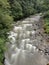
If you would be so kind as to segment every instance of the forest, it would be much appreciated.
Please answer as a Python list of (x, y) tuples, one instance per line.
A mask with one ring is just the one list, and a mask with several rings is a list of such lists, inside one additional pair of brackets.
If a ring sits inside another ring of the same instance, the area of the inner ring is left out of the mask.
[(18, 22), (16, 21), (22, 19), (31, 15), (33, 15), (37, 13), (45, 13), (45, 15), (43, 19), (44, 19), (44, 29), (46, 34), (49, 34), (49, 0), (0, 0), (0, 65), (3, 65), (4, 51), (6, 50), (5, 45), (7, 40), (7, 36), (9, 35), (5, 34), (12, 29), (12, 25), (11, 24), (15, 22)]

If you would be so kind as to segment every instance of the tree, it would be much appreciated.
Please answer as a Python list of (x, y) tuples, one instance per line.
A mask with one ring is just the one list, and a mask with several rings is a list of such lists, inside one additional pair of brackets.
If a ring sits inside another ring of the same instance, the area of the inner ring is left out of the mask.
[(32, 0), (31, 1), (29, 0), (20, 0), (22, 1), (19, 0), (20, 3), (22, 7), (24, 16), (28, 16), (35, 13), (35, 9), (33, 8), (34, 4), (33, 4)]
[(23, 15), (22, 11), (22, 7), (21, 7), (20, 3), (15, 0), (13, 0), (12, 4), (10, 0), (11, 8), (12, 15), (14, 19), (18, 19), (22, 17)]
[(10, 6), (7, 0), (0, 0), (0, 32), (1, 30), (0, 35), (0, 64), (3, 60), (4, 56), (5, 44), (5, 43), (7, 36), (6, 38), (7, 33), (6, 35), (7, 31), (9, 31), (11, 27), (11, 22), (12, 24), (13, 20), (12, 16), (10, 16), (10, 9), (9, 11), (10, 7)]

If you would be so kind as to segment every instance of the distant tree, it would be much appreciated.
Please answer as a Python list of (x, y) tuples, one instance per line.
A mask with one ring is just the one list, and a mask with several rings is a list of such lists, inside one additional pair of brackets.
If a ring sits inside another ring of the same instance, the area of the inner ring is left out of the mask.
[(21, 7), (20, 3), (15, 0), (13, 0), (12, 4), (10, 0), (11, 10), (12, 13), (11, 13), (14, 19), (18, 19), (22, 17), (23, 15), (22, 11), (22, 7)]
[(19, 1), (22, 7), (24, 16), (27, 16), (35, 13), (35, 10), (33, 6), (35, 5), (33, 4), (32, 0), (22, 0), (20, 1)]

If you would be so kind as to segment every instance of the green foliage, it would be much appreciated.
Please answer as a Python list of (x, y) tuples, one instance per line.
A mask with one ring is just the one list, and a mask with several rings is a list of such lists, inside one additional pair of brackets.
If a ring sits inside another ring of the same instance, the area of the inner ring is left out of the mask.
[(44, 3), (45, 11), (49, 10), (49, 0), (44, 0)]
[(10, 7), (9, 2), (8, 4), (7, 0), (0, 0), (0, 9), (4, 9), (2, 10), (5, 14), (6, 12), (9, 13), (10, 11), (9, 12)]
[(1, 33), (0, 31), (0, 36), (4, 34), (4, 32), (5, 34), (7, 30), (8, 31), (11, 27), (11, 23), (13, 22), (13, 18), (11, 17), (9, 12), (10, 12), (8, 8), (10, 7), (9, 2), (8, 4), (7, 0), (2, 1), (4, 0), (0, 0), (0, 29)]
[[(47, 11), (46, 12), (44, 18), (48, 18), (49, 18), (49, 10)], [(46, 20), (47, 20), (48, 19), (46, 19)]]
[(35, 13), (35, 9), (33, 7), (34, 5), (32, 1), (28, 0), (22, 0), (20, 3), (22, 7), (23, 11), (23, 14), (26, 16), (30, 15)]
[(46, 17), (44, 21), (45, 21), (44, 27), (45, 33), (49, 34), (49, 19), (47, 18)]
[(41, 12), (43, 10), (43, 6), (42, 8), (44, 1), (42, 0), (35, 0), (34, 3), (34, 8), (38, 11), (36, 12)]
[[(0, 62), (2, 62), (2, 61), (4, 57), (5, 43), (7, 35), (6, 33), (12, 28), (12, 25), (11, 25), (13, 22), (13, 20), (17, 21), (16, 20), (30, 15), (41, 12), (46, 12), (44, 20), (45, 20), (44, 28), (46, 33), (49, 34), (49, 0), (0, 0), (0, 32), (1, 30), (0, 35)], [(0, 64), (1, 65), (3, 64), (0, 63)]]
[(18, 19), (22, 17), (23, 15), (22, 11), (22, 7), (21, 7), (20, 3), (15, 0), (13, 0), (13, 3), (11, 3), (11, 9), (12, 15), (14, 19)]
[(11, 7), (12, 14), (15, 19), (17, 19), (21, 18), (25, 16), (28, 16), (32, 14), (35, 14), (36, 10), (34, 9), (34, 5), (32, 1), (33, 0), (29, 1), (31, 0), (20, 0), (22, 1), (18, 0), (12, 0), (14, 1), (9, 0)]
[(1, 63), (0, 61), (0, 65), (4, 65)]
[(45, 33), (49, 34), (49, 0), (44, 0), (44, 3), (42, 7), (43, 7), (43, 11), (45, 12), (44, 21), (45, 22), (44, 27)]
[(10, 6), (11, 14), (13, 17), (14, 18), (17, 20), (17, 19), (27, 16), (37, 13), (44, 12), (48, 10), (49, 10), (49, 0), (9, 0), (10, 5), (11, 7)]
[(1, 63), (4, 57), (4, 53), (5, 47), (5, 40), (2, 38), (0, 38), (0, 61)]
[[(3, 60), (4, 56), (5, 44), (7, 33), (6, 35), (7, 31), (9, 31), (11, 27), (11, 22), (12, 24), (13, 20), (12, 16), (10, 16), (10, 12), (12, 12), (8, 9), (10, 9), (10, 6), (8, 2), (6, 1), (8, 0), (0, 0), (0, 62), (4, 61)], [(3, 64), (0, 63), (0, 64), (1, 65)]]
[(14, 18), (17, 20), (17, 19), (27, 16), (31, 15), (36, 13), (43, 12), (47, 11), (49, 8), (49, 0), (9, 0), (9, 2), (11, 7), (10, 11), (11, 9), (11, 14), (13, 17)]

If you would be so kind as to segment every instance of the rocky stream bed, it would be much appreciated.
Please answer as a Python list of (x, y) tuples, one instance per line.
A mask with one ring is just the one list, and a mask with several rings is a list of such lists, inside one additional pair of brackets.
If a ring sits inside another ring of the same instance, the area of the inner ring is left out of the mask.
[(49, 46), (46, 41), (43, 33), (43, 25), (42, 16), (39, 14), (38, 14), (34, 16), (31, 16), (21, 21), (19, 21), (15, 24), (14, 25), (13, 30), (9, 32), (9, 37), (8, 35), (9, 41), (8, 43), (7, 41), (6, 48), (7, 46), (7, 51), (5, 53), (5, 65), (47, 65), (47, 64), (49, 61)]

